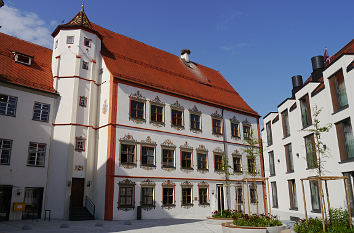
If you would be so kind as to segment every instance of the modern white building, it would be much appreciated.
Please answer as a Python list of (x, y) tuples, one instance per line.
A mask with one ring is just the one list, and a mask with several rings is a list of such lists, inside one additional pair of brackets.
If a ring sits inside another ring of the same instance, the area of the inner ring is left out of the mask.
[[(278, 107), (276, 112), (271, 112), (264, 117), (264, 127), (262, 133), (265, 169), (265, 173), (271, 184), (271, 192), (272, 212), (280, 215), (282, 220), (291, 216), (304, 217), (304, 205), (302, 189), (300, 179), (309, 177), (317, 176), (314, 135), (307, 130), (313, 128), (314, 108), (323, 109), (318, 118), (322, 126), (332, 124), (330, 131), (321, 135), (321, 139), (328, 151), (323, 160), (323, 176), (349, 176), (349, 188), (350, 204), (353, 212), (354, 204), (353, 200), (354, 170), (354, 142), (352, 125), (354, 124), (354, 54), (354, 39), (325, 63), (323, 56), (318, 56), (311, 59), (313, 71), (310, 77), (303, 83), (300, 75), (292, 77), (293, 88), (291, 97), (284, 100)], [(304, 181), (304, 186), (307, 209), (310, 216), (320, 216), (321, 208), (320, 209), (319, 189), (316, 181)], [(343, 180), (327, 181), (331, 208), (347, 207), (345, 188)], [(324, 196), (327, 201), (326, 187), (323, 183)]]
[[(58, 96), (53, 89), (50, 61), (51, 57), (51, 50), (4, 34), (0, 33), (0, 220), (6, 220), (10, 219), (14, 220), (40, 217), (43, 209), (42, 205), (46, 194), (48, 163), (51, 145), (52, 126), (55, 100)], [(26, 203), (25, 211), (14, 211), (14, 203), (22, 203)]]
[[(189, 50), (182, 50), (180, 57), (108, 30), (90, 22), (82, 9), (70, 22), (58, 26), (53, 33), (53, 51), (48, 50), (45, 66), (50, 66), (52, 89), (47, 101), (50, 105), (50, 119), (43, 129), (48, 126), (47, 158), (43, 171), (49, 171), (40, 178), (46, 182), (42, 210), (50, 210), (52, 218), (67, 219), (80, 219), (92, 216), (99, 219), (116, 220), (141, 218), (197, 218), (210, 216), (212, 211), (224, 209), (236, 209), (248, 212), (248, 201), (251, 213), (266, 211), (265, 186), (259, 182), (254, 186), (251, 182), (247, 188), (241, 180), (252, 176), (247, 171), (258, 171), (257, 177), (263, 177), (263, 159), (259, 156), (254, 160), (246, 156), (245, 149), (250, 146), (243, 140), (253, 132), (255, 138), (260, 138), (259, 115), (244, 101), (219, 72), (191, 61)], [(227, 186), (221, 164), (223, 160), (227, 160), (231, 173)], [(5, 175), (0, 178), (0, 187), (15, 184)], [(4, 135), (1, 129), (0, 136), (15, 141), (11, 135)], [(5, 130), (18, 135), (9, 124)], [(34, 57), (35, 62), (37, 56), (23, 51), (26, 55)], [(25, 173), (26, 178), (31, 179), (32, 173)], [(22, 156), (26, 157), (28, 152), (22, 149)], [(17, 145), (13, 142), (12, 155)], [(0, 89), (0, 94), (8, 94)], [(14, 202), (12, 193), (11, 208)], [(19, 195), (16, 200), (23, 201)], [(20, 122), (28, 127), (27, 122)], [(27, 134), (20, 134), (25, 139)]]

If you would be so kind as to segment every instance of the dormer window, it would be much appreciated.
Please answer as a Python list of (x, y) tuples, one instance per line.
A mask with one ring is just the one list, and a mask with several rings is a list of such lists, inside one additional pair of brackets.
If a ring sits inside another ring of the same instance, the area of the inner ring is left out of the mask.
[(84, 38), (84, 46), (89, 47), (91, 47), (91, 44), (92, 40), (87, 38)]
[(67, 38), (66, 43), (69, 44), (73, 44), (74, 42), (74, 36), (67, 36)]
[(15, 57), (14, 57), (16, 62), (19, 63), (24, 64), (30, 66), (31, 64), (32, 57), (27, 55), (15, 52), (14, 53)]

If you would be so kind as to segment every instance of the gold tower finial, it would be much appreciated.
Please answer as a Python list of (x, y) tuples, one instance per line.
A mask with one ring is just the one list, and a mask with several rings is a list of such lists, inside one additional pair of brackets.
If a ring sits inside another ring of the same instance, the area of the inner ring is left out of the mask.
[(84, 12), (84, 0), (82, 0), (81, 11)]

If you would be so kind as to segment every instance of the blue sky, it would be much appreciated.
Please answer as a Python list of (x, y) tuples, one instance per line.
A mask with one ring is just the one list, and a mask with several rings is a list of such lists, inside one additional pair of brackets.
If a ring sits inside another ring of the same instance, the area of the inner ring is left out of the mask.
[[(176, 1), (168, 0), (131, 0), (127, 1), (107, 0), (103, 1), (91, 0), (85, 0), (85, 11), (91, 21), (116, 32), (177, 55), (181, 49), (186, 48), (191, 49), (191, 60), (218, 70), (231, 84), (253, 109), (263, 116), (269, 112), (276, 110), (277, 105), (291, 95), (291, 76), (299, 74), (306, 78), (310, 75), (312, 69), (310, 57), (323, 54), (326, 46), (331, 56), (354, 38), (353, 24), (354, 20), (354, 0), (339, 0), (335, 1), (323, 0), (290, 1), (284, 0), (273, 1), (205, 0), (180, 0)], [(40, 0), (33, 1), (23, 0), (5, 0), (5, 7), (0, 9), (0, 31), (51, 47), (51, 39), (50, 34), (62, 20), (69, 21), (80, 9), (82, 0), (62, 0), (58, 1)]]

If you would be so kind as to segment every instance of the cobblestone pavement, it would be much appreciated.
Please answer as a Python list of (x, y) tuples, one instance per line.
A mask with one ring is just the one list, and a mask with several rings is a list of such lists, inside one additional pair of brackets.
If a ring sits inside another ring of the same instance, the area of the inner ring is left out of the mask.
[(99, 220), (83, 221), (66, 221), (52, 220), (51, 222), (45, 221), (16, 221), (0, 222), (0, 233), (10, 233), (14, 232), (31, 233), (57, 233), (64, 233), (68, 232), (73, 233), (89, 233), (93, 232), (112, 233), (116, 232), (133, 233), (181, 233), (221, 233), (222, 231), (221, 226), (209, 224), (206, 220), (188, 219), (158, 219), (154, 220), (147, 220), (115, 221), (103, 221)]

